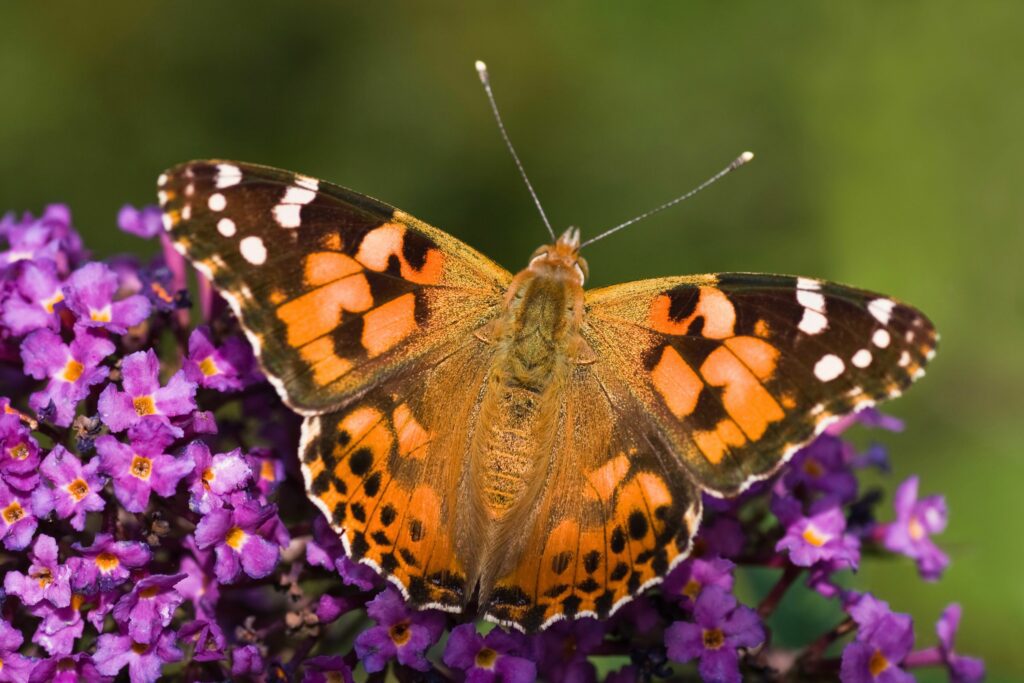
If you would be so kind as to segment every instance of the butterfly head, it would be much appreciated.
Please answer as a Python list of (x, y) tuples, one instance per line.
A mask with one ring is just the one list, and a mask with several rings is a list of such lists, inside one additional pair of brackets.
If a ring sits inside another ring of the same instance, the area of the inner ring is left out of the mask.
[(531, 256), (528, 269), (534, 273), (563, 279), (576, 280), (581, 287), (590, 273), (585, 259), (580, 256), (580, 229), (575, 227), (570, 227), (553, 244), (540, 247)]

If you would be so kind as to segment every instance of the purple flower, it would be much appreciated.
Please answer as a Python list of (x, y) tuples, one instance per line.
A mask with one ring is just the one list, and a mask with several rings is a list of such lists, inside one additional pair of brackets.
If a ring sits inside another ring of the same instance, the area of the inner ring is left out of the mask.
[(262, 506), (252, 501), (240, 503), (234, 510), (223, 508), (213, 509), (201, 519), (195, 530), (196, 545), (200, 549), (214, 548), (216, 556), (215, 574), (218, 580), (225, 583), (232, 583), (243, 570), (251, 578), (260, 578), (269, 574), (276, 565), (279, 553), (278, 546), (267, 539), (266, 522), (272, 522), (277, 512), (275, 505)]
[(693, 614), (696, 623), (676, 622), (667, 629), (665, 635), (668, 656), (671, 660), (683, 663), (699, 658), (699, 673), (704, 680), (731, 683), (740, 683), (738, 648), (750, 648), (758, 646), (764, 641), (765, 632), (754, 610), (738, 604), (734, 596), (718, 586), (708, 586), (697, 598)]
[(202, 619), (188, 622), (179, 630), (178, 637), (181, 642), (194, 642), (193, 659), (197, 661), (218, 661), (224, 658), (224, 650), (226, 646), (226, 639), (222, 630), (216, 622)]
[(822, 512), (806, 517), (801, 516), (787, 526), (786, 534), (776, 545), (776, 551), (789, 550), (790, 561), (797, 566), (808, 567), (822, 561), (840, 561), (856, 569), (859, 559), (859, 540), (845, 533), (846, 522), (841, 509), (837, 507), (829, 507)]
[(104, 675), (115, 676), (127, 665), (131, 683), (155, 683), (160, 676), (163, 663), (179, 661), (182, 657), (182, 653), (175, 644), (175, 634), (170, 631), (163, 631), (154, 638), (153, 644), (148, 645), (135, 642), (126, 634), (104, 634), (99, 636), (94, 657), (97, 670)]
[(853, 501), (857, 493), (857, 480), (850, 468), (849, 462), (852, 458), (852, 446), (835, 436), (824, 434), (796, 454), (780, 481), (788, 491), (795, 491), (801, 488), (809, 492), (823, 494), (843, 503)]
[(961, 617), (961, 606), (955, 603), (948, 606), (943, 612), (936, 626), (937, 633), (939, 638), (939, 649), (941, 656), (949, 671), (951, 680), (955, 683), (977, 683), (984, 679), (985, 671), (984, 663), (979, 659), (957, 654), (954, 650), (954, 641)]
[(182, 558), (179, 570), (187, 576), (177, 584), (176, 590), (193, 603), (197, 616), (205, 617), (215, 621), (216, 615), (216, 607), (219, 597), (219, 585), (214, 576), (214, 553), (207, 551), (200, 551), (194, 547), (194, 537), (188, 537), (183, 546), (195, 556), (186, 555)]
[(160, 207), (150, 205), (138, 209), (127, 203), (119, 210), (117, 221), (119, 228), (125, 232), (146, 239), (154, 237), (163, 231)]
[(930, 536), (944, 531), (947, 523), (947, 510), (945, 500), (942, 496), (935, 495), (918, 500), (918, 477), (914, 476), (907, 479), (897, 490), (894, 502), (897, 517), (895, 521), (885, 526), (883, 542), (886, 548), (892, 551), (901, 553), (916, 560), (920, 575), (927, 580), (934, 580), (939, 578), (949, 563), (949, 557), (931, 540)]
[(0, 619), (0, 662), (2, 662), (2, 669), (0, 669), (0, 682), (23, 683), (27, 682), (34, 665), (32, 661), (17, 652), (22, 645), (24, 638), (21, 632), (10, 625), (7, 621)]
[(355, 642), (355, 649), (367, 672), (372, 673), (382, 671), (390, 660), (395, 659), (402, 664), (421, 671), (427, 671), (431, 666), (423, 653), (438, 640), (444, 628), (445, 616), (437, 611), (419, 611), (407, 607), (400, 594), (389, 586), (367, 604), (367, 614), (378, 623), (358, 636)]
[(151, 560), (152, 552), (144, 543), (132, 541), (115, 541), (111, 535), (101, 533), (96, 536), (92, 545), (88, 547), (83, 547), (77, 543), (72, 546), (81, 556), (68, 560), (73, 569), (72, 585), (75, 590), (84, 590), (91, 592), (96, 590), (107, 591), (123, 583), (130, 575), (130, 570), (145, 566)]
[(313, 539), (306, 545), (307, 562), (314, 566), (319, 566), (337, 571), (346, 585), (352, 585), (361, 591), (368, 592), (380, 586), (381, 582), (380, 575), (367, 565), (352, 560), (345, 555), (343, 546), (339, 537), (330, 527), (323, 515), (317, 515), (313, 522)]
[(41, 620), (32, 637), (32, 641), (42, 647), (52, 656), (68, 655), (73, 651), (76, 640), (83, 634), (84, 624), (82, 617), (82, 607), (86, 600), (85, 596), (75, 592), (71, 597), (70, 604), (64, 607), (56, 607), (44, 600), (29, 608), (30, 613)]
[(35, 488), (39, 479), (39, 446), (19, 417), (15, 413), (1, 412), (0, 417), (0, 478), (16, 490), (27, 493)]
[(36, 515), (42, 512), (41, 507), (46, 507), (46, 501), (40, 503), (48, 494), (47, 490), (40, 488), (33, 491), (32, 498), (16, 493), (5, 484), (0, 481), (0, 536), (3, 540), (4, 546), (10, 550), (21, 550), (29, 545), (38, 525)]
[(262, 673), (266, 665), (258, 647), (254, 645), (245, 645), (234, 649), (232, 655), (231, 674), (236, 677), (256, 676)]
[(256, 476), (256, 488), (260, 496), (266, 497), (273, 493), (284, 479), (286, 474), (283, 460), (268, 449), (260, 448), (255, 448), (245, 455), (251, 470)]
[(195, 468), (189, 477), (190, 507), (193, 511), (202, 514), (223, 506), (225, 497), (241, 489), (250, 479), (252, 473), (248, 464), (242, 455), (240, 448), (230, 452), (212, 455), (207, 445), (200, 441), (194, 441), (186, 447), (185, 454), (193, 460)]
[(162, 416), (166, 418), (186, 414), (195, 409), (194, 397), (196, 385), (187, 380), (183, 371), (175, 373), (164, 388), (160, 386), (159, 378), (160, 362), (154, 351), (151, 349), (130, 354), (124, 358), (121, 366), (124, 391), (119, 391), (112, 385), (107, 386), (100, 396), (98, 406), (101, 419), (116, 433), (137, 424), (148, 416)]
[(91, 656), (87, 653), (82, 652), (75, 654), (67, 653), (40, 661), (32, 671), (29, 683), (99, 683), (111, 680), (110, 678), (100, 674)]
[(12, 335), (19, 336), (40, 328), (59, 329), (59, 319), (54, 309), (64, 298), (61, 279), (58, 277), (56, 263), (47, 260), (21, 262), (20, 271), (17, 277), (15, 291), (5, 298), (0, 309), (0, 321), (9, 330)]
[(250, 345), (237, 337), (228, 338), (219, 348), (214, 345), (209, 328), (204, 326), (195, 329), (190, 336), (188, 344), (188, 354), (183, 367), (188, 378), (200, 386), (223, 392), (237, 391), (255, 380), (255, 360)]
[(452, 629), (443, 657), (444, 664), (452, 668), (466, 672), (466, 683), (491, 683), (497, 681), (504, 683), (529, 683), (535, 680), (537, 675), (535, 663), (521, 656), (523, 649), (521, 639), (498, 628), (493, 629), (485, 636), (477, 634), (475, 624), (467, 623)]
[(114, 301), (119, 286), (117, 274), (101, 262), (89, 263), (72, 273), (64, 287), (65, 299), (69, 309), (76, 315), (78, 324), (87, 327), (98, 327), (117, 334), (124, 334), (131, 327), (145, 320), (150, 315), (150, 304), (144, 296), (136, 294)]
[(111, 477), (116, 497), (128, 511), (138, 513), (145, 511), (152, 491), (163, 497), (173, 496), (178, 482), (194, 469), (194, 463), (188, 454), (177, 457), (166, 454), (165, 449), (175, 438), (174, 432), (165, 423), (146, 419), (129, 430), (130, 445), (121, 442), (111, 435), (100, 436), (96, 441), (96, 449), (99, 454), (103, 471)]
[(361, 607), (363, 603), (359, 598), (347, 596), (334, 596), (324, 593), (318, 600), (316, 609), (316, 613), (319, 623), (326, 624), (333, 622), (341, 616), (346, 613), (357, 607)]
[(302, 683), (354, 683), (351, 669), (340, 656), (319, 656), (305, 660), (303, 664), (304, 668)]
[(699, 553), (705, 556), (717, 556), (725, 558), (734, 558), (740, 555), (747, 540), (747, 536), (738, 520), (733, 517), (719, 514), (709, 521), (705, 520), (702, 524), (700, 531), (694, 542), (694, 555)]
[(4, 587), (7, 592), (17, 596), (27, 605), (34, 605), (43, 600), (47, 600), (57, 607), (67, 607), (71, 601), (70, 568), (59, 563), (57, 543), (53, 537), (41, 533), (37, 539), (29, 556), (31, 563), (28, 574), (12, 571), (7, 573), (4, 580)]
[(54, 508), (61, 519), (70, 519), (71, 526), (78, 531), (83, 531), (87, 512), (100, 511), (105, 507), (104, 499), (98, 494), (106, 482), (97, 472), (101, 461), (96, 457), (83, 467), (79, 459), (58, 444), (44, 459), (40, 468), (42, 473), (53, 485)]
[(131, 591), (120, 599), (113, 608), (113, 617), (123, 629), (127, 625), (127, 633), (135, 643), (151, 644), (162, 630), (170, 625), (174, 612), (185, 598), (173, 587), (187, 576), (183, 573), (172, 575), (154, 575), (146, 577), (134, 585)]
[(538, 665), (538, 669), (548, 680), (578, 683), (587, 683), (596, 681), (596, 669), (587, 657), (604, 641), (608, 625), (591, 617), (558, 621), (532, 640), (533, 650), (531, 657)]
[(98, 364), (115, 351), (114, 343), (86, 329), (76, 329), (74, 340), (69, 345), (64, 344), (59, 335), (48, 329), (37, 330), (28, 336), (23, 343), (21, 349), (25, 372), (37, 379), (49, 379), (46, 388), (31, 395), (29, 405), (39, 413), (52, 403), (55, 409), (53, 423), (65, 427), (71, 424), (78, 402), (88, 396), (92, 386), (103, 381), (108, 376), (108, 369)]
[(731, 561), (721, 558), (696, 558), (682, 563), (666, 576), (661, 593), (668, 598), (677, 601), (684, 606), (691, 606), (707, 586), (718, 586), (730, 592), (733, 587), (733, 569), (735, 565)]
[(887, 604), (866, 594), (848, 610), (859, 626), (856, 639), (845, 648), (842, 654), (840, 677), (843, 683), (911, 683), (915, 678), (901, 669), (899, 665), (910, 653), (914, 640), (911, 616), (891, 612)]
[(67, 205), (53, 204), (45, 207), (43, 214), (38, 220), (27, 211), (19, 224), (9, 215), (0, 222), (0, 235), (6, 236), (8, 243), (8, 250), (0, 253), (0, 266), (24, 260), (40, 261), (45, 260), (53, 261), (61, 272), (66, 272), (70, 262), (77, 261), (82, 255), (82, 246), (81, 239), (70, 224), (71, 216)]

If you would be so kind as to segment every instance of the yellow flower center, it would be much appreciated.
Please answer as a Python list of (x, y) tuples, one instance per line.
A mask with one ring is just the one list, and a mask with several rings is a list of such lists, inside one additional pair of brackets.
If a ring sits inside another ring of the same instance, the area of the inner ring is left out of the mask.
[(247, 540), (248, 536), (240, 527), (235, 526), (230, 529), (226, 536), (225, 542), (230, 547), (237, 551), (241, 550)]
[(13, 459), (20, 460), (26, 459), (29, 455), (29, 450), (27, 445), (24, 441), (9, 449), (9, 454)]
[(703, 630), (703, 644), (706, 649), (712, 650), (716, 650), (722, 647), (725, 642), (725, 636), (721, 629), (714, 628)]
[(71, 608), (75, 611), (79, 611), (86, 600), (86, 595), (79, 593), (73, 593), (71, 600)]
[(478, 668), (491, 669), (497, 659), (498, 653), (494, 650), (488, 647), (484, 647), (476, 653), (475, 664)]
[(926, 536), (926, 531), (924, 527), (920, 522), (916, 516), (911, 516), (911, 517), (908, 523), (908, 532), (911, 538), (916, 541), (920, 540)]
[(110, 572), (119, 566), (119, 559), (113, 554), (104, 550), (93, 560), (102, 573), (108, 573)]
[(152, 460), (148, 458), (135, 454), (130, 467), (130, 473), (141, 480), (146, 480), (150, 477), (152, 465)]
[(19, 502), (15, 500), (10, 503), (0, 514), (9, 526), (14, 524), (20, 520), (25, 516), (25, 512)]
[(90, 319), (96, 322), (111, 322), (111, 307), (108, 305), (102, 309), (96, 310), (94, 309), (90, 310)]
[(683, 588), (681, 593), (692, 600), (696, 600), (702, 589), (701, 583), (691, 578)]
[(55, 305), (64, 299), (63, 293), (59, 290), (50, 297), (50, 298), (42, 300), (42, 304), (45, 310), (49, 313), (53, 313)]
[(76, 502), (81, 500), (88, 494), (89, 490), (88, 484), (82, 478), (78, 478), (67, 485), (66, 489)]
[(199, 362), (199, 367), (204, 376), (208, 377), (219, 373), (220, 371), (211, 355)]
[(209, 467), (204, 470), (202, 474), (202, 479), (205, 485), (208, 487), (209, 483), (215, 479), (215, 473), (212, 467)]
[(153, 414), (156, 412), (155, 403), (151, 396), (145, 395), (147, 396), (140, 396), (133, 399), (133, 406), (138, 416), (144, 416)]
[(71, 383), (76, 382), (82, 375), (84, 371), (84, 365), (76, 360), (74, 359), (69, 359), (60, 374), (60, 378), (65, 381)]
[(409, 624), (406, 620), (392, 626), (389, 630), (389, 634), (395, 645), (401, 646), (407, 642), (411, 636), (411, 633), (409, 629)]
[(869, 671), (872, 677), (876, 677), (889, 668), (890, 664), (886, 657), (878, 650), (876, 650), (871, 657), (868, 664)]
[(809, 525), (802, 535), (803, 539), (812, 546), (820, 547), (826, 543), (829, 539), (826, 535), (822, 533), (812, 525)]

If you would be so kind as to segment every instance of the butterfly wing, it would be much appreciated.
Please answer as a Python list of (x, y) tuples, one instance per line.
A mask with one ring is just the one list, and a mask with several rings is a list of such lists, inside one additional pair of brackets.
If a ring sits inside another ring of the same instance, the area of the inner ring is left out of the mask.
[(794, 452), (839, 416), (895, 396), (919, 376), (934, 353), (937, 335), (930, 321), (916, 309), (874, 293), (806, 278), (753, 274), (724, 274), (640, 281), (589, 292), (584, 336), (598, 354), (594, 370), (601, 378), (620, 377), (629, 385), (629, 392), (702, 488), (716, 495), (733, 495), (774, 472)]
[(593, 369), (597, 363), (577, 365), (564, 391), (551, 466), (531, 521), (517, 532), (525, 535), (521, 552), (514, 554), (508, 565), (497, 568), (497, 581), (486, 576), (481, 579), (481, 607), (487, 619), (529, 632), (541, 629), (560, 619), (587, 616), (606, 618), (640, 591), (659, 582), (668, 569), (687, 555), (701, 516), (701, 496), (684, 466), (641, 412), (641, 407), (629, 394), (629, 386), (616, 375), (603, 377)]
[(335, 410), (369, 386), (447, 352), (498, 313), (511, 275), (471, 248), (439, 230), (378, 201), (332, 184), (288, 172), (239, 162), (199, 161), (175, 166), (159, 178), (159, 195), (166, 227), (175, 246), (207, 276), (232, 305), (259, 356), (263, 368), (290, 407), (306, 415)]
[(467, 439), (477, 415), (480, 395), (493, 355), (493, 348), (469, 334), (437, 361), (418, 363), (408, 374), (370, 387), (360, 398), (339, 411), (306, 417), (299, 453), (309, 494), (342, 539), (348, 556), (373, 567), (398, 586), (413, 605), (459, 612), (474, 590), (462, 560), (472, 560), (472, 551), (481, 545), (478, 539), (464, 538), (456, 542), (455, 521), (461, 477), (466, 459)]

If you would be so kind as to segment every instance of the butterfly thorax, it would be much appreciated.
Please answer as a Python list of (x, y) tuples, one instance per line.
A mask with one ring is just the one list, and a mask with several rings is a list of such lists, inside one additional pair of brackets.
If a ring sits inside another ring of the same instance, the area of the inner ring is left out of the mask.
[(579, 332), (584, 303), (582, 286), (585, 266), (578, 257), (578, 233), (570, 232), (554, 244), (537, 250), (528, 267), (514, 277), (506, 295), (504, 312), (482, 337), (495, 345), (495, 355), (490, 370), (473, 445), (474, 490), (481, 492), (481, 504), (489, 518), (498, 521), (511, 515), (515, 509), (528, 509), (542, 488), (552, 451), (564, 387), (582, 344)]

